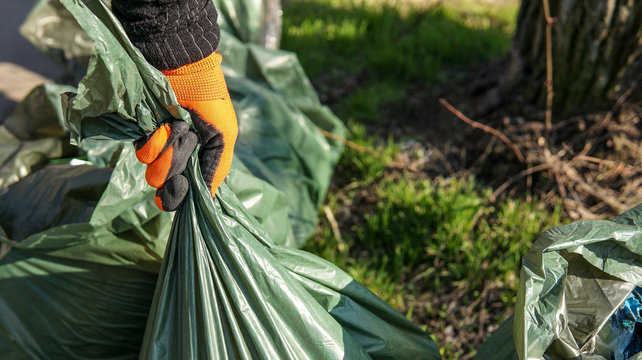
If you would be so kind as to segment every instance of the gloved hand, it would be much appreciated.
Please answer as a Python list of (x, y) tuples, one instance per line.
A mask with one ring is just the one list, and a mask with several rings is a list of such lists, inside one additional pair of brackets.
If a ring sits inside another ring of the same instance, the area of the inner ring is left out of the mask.
[(189, 130), (187, 122), (180, 120), (172, 120), (162, 124), (148, 137), (134, 143), (138, 160), (148, 165), (145, 176), (148, 184), (157, 189), (155, 198), (155, 202), (161, 210), (174, 211), (182, 202), (188, 190), (188, 181), (182, 174), (186, 168), (188, 160), (198, 142), (197, 135)]
[[(199, 152), (199, 160), (202, 175), (213, 197), (229, 171), (233, 156), (233, 151), (238, 131), (237, 120), (220, 66), (221, 60), (220, 54), (213, 54), (194, 63), (186, 65), (174, 70), (161, 71), (166, 75), (179, 103), (190, 113), (195, 128), (199, 135), (202, 146)], [(149, 184), (157, 189), (155, 200), (160, 210), (173, 211), (181, 204), (188, 190), (187, 179), (180, 174), (185, 170), (187, 162), (197, 143), (197, 136), (190, 131), (186, 121), (174, 120), (162, 124), (148, 138), (135, 142), (138, 161), (148, 164), (146, 179)]]

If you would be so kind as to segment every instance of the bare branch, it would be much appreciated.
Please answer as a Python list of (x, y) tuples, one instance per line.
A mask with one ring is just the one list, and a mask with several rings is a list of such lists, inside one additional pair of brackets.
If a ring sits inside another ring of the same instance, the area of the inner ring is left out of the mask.
[(470, 119), (450, 104), (446, 99), (440, 98), (439, 102), (449, 110), (453, 114), (460, 119), (473, 127), (480, 129), (484, 131), (500, 138), (504, 143), (512, 148), (521, 163), (526, 162), (523, 155), (516, 144), (511, 141), (507, 136), (500, 132), (488, 126)]

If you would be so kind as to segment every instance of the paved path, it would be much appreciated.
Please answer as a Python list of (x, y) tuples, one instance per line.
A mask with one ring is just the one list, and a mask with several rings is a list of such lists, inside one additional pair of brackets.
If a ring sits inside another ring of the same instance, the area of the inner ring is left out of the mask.
[(8, 115), (15, 105), (19, 101), (35, 86), (46, 81), (61, 82), (65, 75), (63, 70), (56, 64), (32, 45), (19, 34), (19, 27), (33, 5), (33, 1), (27, 0), (0, 0), (0, 123)]

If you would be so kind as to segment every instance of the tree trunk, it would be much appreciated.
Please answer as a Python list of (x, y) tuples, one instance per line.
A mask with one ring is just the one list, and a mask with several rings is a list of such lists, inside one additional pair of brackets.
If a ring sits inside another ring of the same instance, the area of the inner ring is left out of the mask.
[(508, 70), (501, 82), (501, 90), (506, 94), (523, 94), (523, 102), (543, 106), (546, 98), (546, 24), (544, 13), (543, 1), (549, 1), (551, 15), (555, 20), (552, 26), (552, 38), (554, 109), (558, 114), (563, 115), (610, 108), (620, 96), (630, 90), (632, 99), (640, 99), (642, 92), (639, 87), (642, 81), (642, 1), (636, 0), (523, 0), (519, 13), (516, 33), (512, 43)]

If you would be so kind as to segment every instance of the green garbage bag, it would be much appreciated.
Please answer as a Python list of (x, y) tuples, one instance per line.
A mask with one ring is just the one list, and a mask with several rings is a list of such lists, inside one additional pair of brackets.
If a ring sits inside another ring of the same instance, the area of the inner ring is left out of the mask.
[[(3, 230), (0, 242), (11, 248), (0, 260), (0, 352), (10, 358), (63, 358), (198, 357), (206, 355), (217, 358), (440, 358), (432, 339), (349, 276), (326, 261), (286, 245), (294, 227), (290, 201), (285, 201), (288, 211), (282, 211), (287, 189), (280, 191), (253, 174), (287, 174), (301, 168), (310, 173), (304, 166), (278, 170), (290, 161), (253, 160), (256, 166), (248, 166), (237, 153), (237, 162), (215, 200), (204, 194), (195, 156), (188, 169), (192, 185), (188, 199), (175, 216), (157, 210), (144, 179), (144, 169), (134, 158), (132, 145), (128, 142), (101, 160), (118, 158), (109, 180), (88, 221), (80, 216), (79, 223), (47, 222), (55, 227), (17, 239)], [(165, 79), (141, 58), (103, 2), (63, 0), (63, 4), (94, 41), (95, 48), (85, 77), (76, 91), (65, 96), (70, 129), (86, 145), (89, 138), (135, 139), (152, 130), (158, 122), (173, 116), (189, 121), (188, 114), (178, 107)], [(304, 123), (311, 118), (323, 125), (323, 111), (314, 111), (310, 101), (299, 94), (293, 99), (300, 110), (297, 116), (286, 116), (282, 126)], [(310, 141), (322, 144), (322, 137), (311, 127), (294, 139), (304, 150)], [(264, 89), (270, 82), (258, 85), (248, 77), (238, 78), (239, 88)], [(253, 62), (269, 56), (262, 49), (251, 50)], [(274, 73), (265, 73), (260, 79), (275, 79)], [(64, 200), (79, 192), (64, 191)], [(302, 186), (314, 189), (317, 185), (301, 182)], [(319, 197), (324, 191), (321, 187), (311, 199)], [(54, 182), (41, 185), (55, 187)], [(257, 69), (256, 63), (246, 69)], [(87, 216), (90, 210), (78, 212)]]
[(72, 91), (74, 87), (45, 84), (34, 88), (6, 119), (0, 120), (0, 189), (15, 183), (33, 171), (40, 169), (47, 164), (50, 157), (62, 157), (69, 156), (74, 153), (69, 143), (68, 136), (63, 127), (62, 110), (60, 102), (60, 95), (66, 91)]
[[(642, 204), (611, 220), (580, 221), (550, 229), (541, 234), (523, 260), (514, 318), (509, 319), (481, 348), (476, 359), (576, 359), (621, 359), (621, 353), (627, 344), (620, 343), (621, 337), (613, 316), (618, 311), (634, 289), (642, 285)], [(642, 359), (642, 352), (629, 358)], [(493, 357), (493, 353), (502, 355)]]
[(523, 260), (515, 317), (515, 342), (517, 351), (521, 358), (538, 358), (544, 355), (555, 358), (568, 358), (587, 356), (610, 358), (608, 346), (604, 346), (602, 332), (611, 316), (636, 286), (642, 285), (642, 206), (638, 206), (610, 221), (581, 221), (551, 229), (543, 233)]
[[(217, 2), (220, 15), (222, 38), (218, 49), (224, 56), (223, 67), (237, 114), (240, 120), (239, 137), (235, 151), (235, 160), (233, 167), (250, 173), (279, 190), (288, 206), (289, 226), (279, 226), (279, 230), (286, 228), (292, 233), (284, 241), (290, 246), (301, 247), (313, 233), (317, 223), (317, 209), (325, 197), (334, 166), (342, 151), (342, 143), (325, 137), (318, 131), (317, 126), (340, 137), (346, 133), (343, 125), (327, 108), (321, 105), (315, 92), (294, 54), (283, 51), (270, 51), (247, 41), (256, 39), (251, 31), (260, 31), (256, 17), (260, 16), (260, 1), (247, 0), (231, 2)], [(47, 54), (64, 66), (79, 79), (87, 73), (88, 60), (94, 49), (94, 43), (67, 9), (58, 1), (41, 0), (33, 9), (21, 28), (21, 33)], [(108, 109), (115, 110), (118, 104), (107, 104)], [(133, 95), (136, 89), (130, 89), (127, 95)], [(231, 34), (240, 34), (238, 38)]]
[[(144, 186), (133, 181), (145, 179), (135, 172), (143, 170), (137, 163), (133, 148), (127, 147), (114, 170), (83, 165), (51, 164), (0, 191), (0, 243), (6, 249), (0, 260), (0, 352), (3, 359), (135, 358), (139, 350), (153, 296), (158, 273), (172, 217), (157, 210)], [(25, 232), (35, 232), (25, 237)]]
[(498, 329), (494, 331), (488, 339), (486, 339), (475, 355), (474, 360), (519, 360), (513, 339), (513, 325), (514, 317), (512, 315), (502, 323)]

